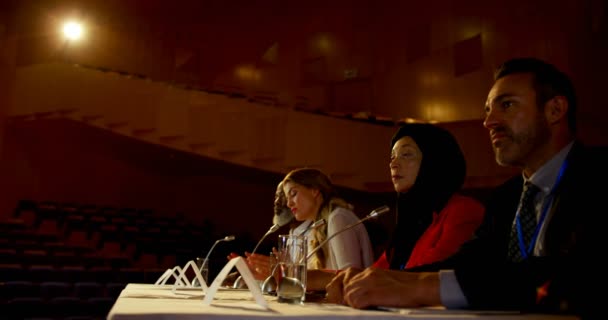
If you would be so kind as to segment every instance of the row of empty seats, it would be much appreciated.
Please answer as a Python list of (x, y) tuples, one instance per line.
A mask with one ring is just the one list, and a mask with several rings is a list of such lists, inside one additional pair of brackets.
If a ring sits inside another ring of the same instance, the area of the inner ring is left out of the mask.
[(166, 269), (193, 259), (197, 254), (201, 244), (212, 243), (211, 226), (194, 226), (178, 215), (163, 215), (147, 209), (120, 208), (103, 206), (24, 200), (19, 202), (11, 215), (0, 222), (0, 301), (2, 308), (22, 318), (37, 318), (62, 319), (74, 317), (88, 319), (104, 319), (122, 289), (129, 283), (154, 283)]
[[(65, 255), (70, 255), (70, 251), (78, 257), (93, 253), (97, 256), (118, 261), (128, 259), (141, 264), (150, 263), (159, 263), (165, 266), (173, 265), (180, 260), (191, 258), (191, 253), (196, 250), (201, 243), (211, 242), (209, 228), (193, 226), (176, 217), (167, 217), (153, 214), (150, 210), (120, 209), (108, 209), (108, 207), (100, 207), (94, 210), (92, 206), (83, 206), (81, 210), (72, 205), (66, 206), (44, 203), (39, 209), (28, 202), (19, 205), (10, 221), (5, 222), (6, 228), (11, 230), (9, 235), (13, 241), (12, 245), (18, 250), (28, 245), (33, 246), (37, 243), (44, 243), (42, 249), (50, 250), (53, 245), (63, 251)], [(157, 255), (158, 261), (151, 261), (148, 256), (140, 260), (141, 256), (148, 254)], [(7, 247), (5, 239), (0, 239), (0, 249)]]

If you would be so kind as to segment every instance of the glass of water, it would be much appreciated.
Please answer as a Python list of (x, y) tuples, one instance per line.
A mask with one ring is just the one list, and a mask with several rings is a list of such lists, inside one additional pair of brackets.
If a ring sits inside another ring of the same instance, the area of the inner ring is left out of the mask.
[(277, 294), (279, 302), (288, 303), (303, 303), (305, 299), (307, 274), (306, 269), (307, 241), (307, 237), (303, 235), (279, 235), (278, 254), (277, 260), (279, 264)]

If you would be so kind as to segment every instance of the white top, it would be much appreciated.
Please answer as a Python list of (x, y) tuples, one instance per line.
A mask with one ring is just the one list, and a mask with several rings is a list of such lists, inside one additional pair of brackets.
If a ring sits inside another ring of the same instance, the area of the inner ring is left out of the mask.
[[(329, 253), (326, 259), (325, 269), (338, 270), (350, 267), (365, 268), (371, 265), (374, 261), (373, 250), (365, 225), (361, 224), (351, 229), (343, 232), (331, 239), (325, 246), (329, 246)], [(327, 220), (327, 238), (350, 225), (359, 221), (359, 218), (351, 211), (345, 208), (340, 207), (336, 207), (330, 214)], [(312, 251), (310, 234), (311, 230), (308, 228), (312, 221), (306, 221), (289, 233), (298, 234), (305, 234), (308, 238), (308, 254)], [(306, 266), (310, 269), (310, 265)]]

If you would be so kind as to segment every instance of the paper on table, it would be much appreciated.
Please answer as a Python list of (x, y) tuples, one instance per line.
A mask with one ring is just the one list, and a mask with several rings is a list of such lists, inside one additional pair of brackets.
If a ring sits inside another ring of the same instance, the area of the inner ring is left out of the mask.
[(519, 314), (519, 311), (507, 310), (476, 310), (454, 309), (447, 309), (441, 306), (433, 307), (407, 308), (400, 308), (379, 306), (378, 305), (377, 309), (393, 312), (397, 312), (404, 315), (411, 314)]
[(200, 287), (198, 290), (184, 290), (181, 288), (176, 291), (172, 290), (167, 286), (155, 286), (157, 287), (135, 288), (131, 288), (128, 290), (123, 290), (120, 296), (122, 298), (151, 298), (168, 299), (166, 298), (175, 299), (202, 299), (205, 294), (200, 291)]
[(231, 270), (236, 267), (247, 286), (249, 291), (251, 292), (256, 303), (266, 309), (269, 309), (267, 302), (265, 299), (257, 282), (250, 271), (248, 266), (242, 257), (238, 257), (230, 260), (228, 262), (216, 277), (211, 285), (206, 292), (205, 300), (202, 302), (206, 305), (210, 305), (212, 302), (218, 290)]

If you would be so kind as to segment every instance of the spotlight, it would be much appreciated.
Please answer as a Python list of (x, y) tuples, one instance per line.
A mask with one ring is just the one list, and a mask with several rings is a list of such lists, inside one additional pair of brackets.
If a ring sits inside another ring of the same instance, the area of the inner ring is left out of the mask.
[(70, 40), (75, 40), (79, 39), (82, 35), (83, 33), (83, 29), (81, 25), (81, 24), (74, 22), (69, 22), (63, 25), (63, 32), (66, 38)]

